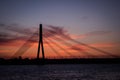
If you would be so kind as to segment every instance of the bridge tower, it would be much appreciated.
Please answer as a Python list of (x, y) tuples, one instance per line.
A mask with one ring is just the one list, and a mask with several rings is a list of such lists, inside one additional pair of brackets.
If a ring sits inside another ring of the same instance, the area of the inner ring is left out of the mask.
[(39, 39), (38, 46), (37, 59), (39, 59), (40, 51), (40, 47), (41, 45), (42, 55), (42, 59), (44, 60), (45, 59), (44, 52), (43, 40), (42, 29), (42, 24), (39, 24)]

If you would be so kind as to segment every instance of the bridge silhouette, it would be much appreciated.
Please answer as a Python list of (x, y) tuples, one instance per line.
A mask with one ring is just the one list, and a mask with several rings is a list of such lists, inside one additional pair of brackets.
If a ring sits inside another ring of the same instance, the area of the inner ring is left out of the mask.
[[(45, 29), (47, 30), (47, 34), (43, 34), (43, 30), (42, 26), (44, 25), (40, 24), (39, 27), (39, 33), (38, 37), (39, 37), (38, 45), (38, 49), (36, 58), (39, 59), (40, 53), (40, 47), (42, 51), (41, 55), (42, 53), (42, 59), (46, 59), (45, 56), (44, 46), (44, 42), (47, 43), (47, 44), (53, 52), (57, 55), (62, 58), (62, 54), (59, 54), (61, 53), (54, 48), (56, 47), (63, 51), (72, 58), (77, 58), (80, 56), (76, 56), (74, 55), (69, 51), (64, 48), (55, 41), (59, 41), (62, 45), (68, 46), (72, 46), (73, 44), (71, 43), (74, 43), (88, 48), (98, 52), (102, 54), (101, 55), (107, 56), (111, 58), (119, 58), (119, 56), (117, 55), (112, 54), (114, 53), (107, 52), (97, 48), (89, 45), (85, 43), (81, 42), (71, 38), (72, 37), (69, 37), (61, 33), (62, 34), (58, 33), (54, 32), (56, 31), (50, 31), (49, 29)], [(32, 44), (28, 43), (33, 40), (31, 39), (36, 35), (38, 30), (37, 31), (36, 30), (23, 45), (14, 53), (13, 57), (17, 57), (22, 56), (31, 46), (32, 48)], [(94, 56), (96, 55), (89, 53), (91, 52), (86, 51), (82, 51), (83, 54), (91, 58), (94, 58), (98, 56)], [(81, 49), (77, 47), (74, 46), (74, 48), (78, 48), (76, 50), (78, 53), (81, 52)], [(51, 39), (50, 35), (55, 35), (53, 34), (57, 34), (57, 36), (52, 36), (52, 37)], [(54, 46), (50, 44), (50, 43), (54, 44)], [(44, 38), (45, 37), (47, 38)]]
[[(33, 29), (33, 33), (27, 32), (31, 34), (30, 35), (27, 39), (22, 45), (13, 55), (11, 59), (7, 59), (7, 60), (3, 58), (0, 58), (0, 64), (19, 64), (17, 65), (26, 64), (24, 65), (29, 64), (81, 64), (88, 63), (86, 64), (93, 63), (97, 64), (101, 63), (103, 64), (104, 63), (120, 63), (120, 56), (113, 53), (108, 52), (101, 49), (95, 48), (97, 47), (90, 46), (90, 45), (74, 39), (63, 31), (65, 30), (60, 27), (53, 26), (49, 25), (45, 25), (39, 24), (39, 28), (34, 31)], [(32, 47), (34, 43), (38, 43), (38, 47), (36, 49), (37, 52), (35, 53), (36, 55), (36, 57), (32, 59), (28, 58), (30, 57), (24, 58), (21, 57)], [(52, 52), (48, 54), (52, 54), (53, 57), (54, 53), (57, 57), (58, 58), (51, 58), (49, 59), (47, 55), (47, 51), (45, 49), (45, 51), (43, 50), (47, 47), (45, 46), (46, 44), (48, 49), (49, 48)], [(69, 50), (74, 50), (73, 52)], [(47, 28), (45, 27), (43, 26), (47, 26)], [(66, 54), (67, 56), (67, 57), (65, 56)], [(85, 51), (84, 49), (85, 47)], [(95, 54), (94, 52), (95, 50)], [(76, 46), (77, 45), (79, 46)], [(61, 51), (63, 52), (60, 52)]]

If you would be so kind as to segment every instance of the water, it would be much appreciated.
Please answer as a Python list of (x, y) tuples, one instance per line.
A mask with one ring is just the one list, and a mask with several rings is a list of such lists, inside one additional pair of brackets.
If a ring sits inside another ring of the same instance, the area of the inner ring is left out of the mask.
[(0, 65), (0, 80), (120, 80), (120, 64), (71, 64), (63, 65), (59, 64), (61, 65)]

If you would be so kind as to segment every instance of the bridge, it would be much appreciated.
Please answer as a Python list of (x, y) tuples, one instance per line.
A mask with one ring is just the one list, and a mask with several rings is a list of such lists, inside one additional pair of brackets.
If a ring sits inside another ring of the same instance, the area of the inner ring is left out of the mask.
[[(58, 33), (49, 29), (45, 29), (47, 34), (44, 34), (43, 31), (43, 26), (41, 23), (39, 26), (39, 31), (38, 38), (39, 36), (38, 45), (38, 50), (36, 54), (37, 54), (36, 58), (39, 59), (40, 57), (40, 47), (42, 51), (41, 51), (43, 61), (45, 59), (46, 59), (45, 55), (44, 46), (44, 42), (47, 43), (47, 44), (53, 52), (54, 53), (60, 57), (62, 57), (62, 54), (54, 48), (56, 47), (59, 48), (61, 50), (71, 57), (72, 58), (79, 58), (78, 54), (77, 56), (73, 54), (68, 50), (67, 50), (63, 47), (57, 43), (57, 41), (61, 42), (59, 43), (66, 46), (70, 46), (74, 45), (71, 43), (74, 43), (85, 47), (93, 50), (98, 52), (99, 54), (110, 57), (111, 58), (117, 58), (120, 56), (115, 55), (112, 53), (104, 51), (95, 47), (91, 46), (87, 44), (76, 40), (71, 38), (71, 37), (65, 35), (61, 33)], [(38, 33), (36, 32), (34, 33), (33, 33), (29, 39), (14, 53), (13, 57), (15, 57), (22, 56), (32, 45), (28, 43), (33, 40), (33, 37)], [(86, 51), (82, 51), (82, 53), (86, 56), (90, 58), (96, 58), (97, 56), (93, 54), (89, 53), (91, 52)], [(78, 53), (81, 52), (81, 48), (74, 46), (73, 47)], [(50, 44), (50, 43), (54, 44), (54, 46)], [(54, 28), (55, 29), (52, 25), (51, 28)], [(57, 34), (57, 36), (53, 36), (56, 34)], [(52, 37), (52, 38), (50, 37), (51, 35)], [(25, 47), (26, 46), (28, 47)]]

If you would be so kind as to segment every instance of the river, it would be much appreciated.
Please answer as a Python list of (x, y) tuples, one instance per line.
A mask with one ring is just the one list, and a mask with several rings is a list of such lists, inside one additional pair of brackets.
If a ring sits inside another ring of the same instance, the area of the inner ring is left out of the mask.
[(53, 65), (0, 65), (0, 80), (120, 80), (120, 64), (58, 64), (60, 65), (56, 64), (51, 64)]

